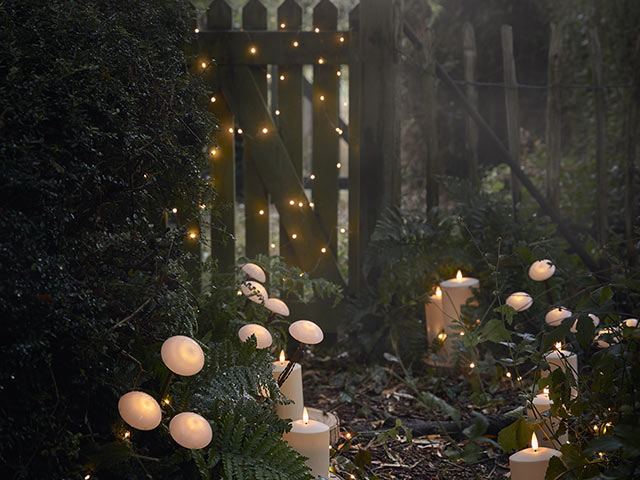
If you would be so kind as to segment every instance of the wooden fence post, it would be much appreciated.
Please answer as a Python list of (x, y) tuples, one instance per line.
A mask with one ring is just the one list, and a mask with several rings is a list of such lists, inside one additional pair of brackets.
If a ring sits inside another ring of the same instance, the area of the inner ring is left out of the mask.
[(597, 27), (591, 27), (589, 30), (589, 42), (593, 80), (596, 87), (595, 92), (596, 137), (596, 213), (597, 237), (600, 245), (604, 245), (608, 240), (607, 195), (608, 190), (607, 183), (607, 165), (605, 153), (605, 110), (603, 85), (602, 58), (601, 46)]
[[(515, 62), (513, 50), (513, 38), (512, 27), (504, 24), (501, 28), (501, 35), (503, 59), (503, 71), (505, 87), (505, 104), (507, 121), (508, 143), (509, 151), (514, 164), (520, 165), (520, 154), (521, 156), (520, 141), (519, 102), (518, 98), (517, 81)], [(521, 199), (521, 185), (513, 171), (511, 174), (511, 185), (513, 205), (514, 217), (517, 217), (517, 206)]]
[(559, 184), (561, 149), (561, 118), (562, 110), (560, 82), (560, 65), (562, 46), (562, 27), (551, 22), (550, 29), (550, 43), (548, 57), (548, 81), (549, 87), (547, 91), (547, 119), (546, 132), (547, 154), (547, 170), (546, 174), (547, 188), (547, 198), (554, 207), (558, 207), (559, 199)]
[(397, 113), (397, 101), (398, 87), (397, 76), (399, 59), (398, 50), (400, 44), (402, 0), (362, 0), (360, 8), (360, 32), (359, 45), (361, 65), (360, 152), (360, 252), (364, 252), (382, 211), (386, 206), (399, 204), (400, 197), (399, 146), (399, 119)]
[[(474, 82), (476, 81), (477, 61), (477, 52), (474, 28), (469, 22), (465, 22), (463, 26), (463, 55), (464, 77), (466, 83), (465, 92), (469, 102), (477, 111), (478, 107), (478, 92)], [(478, 161), (478, 144), (479, 140), (478, 127), (470, 116), (465, 115), (466, 148), (469, 156), (468, 171), (468, 177), (474, 187), (477, 187), (479, 182)]]
[[(251, 258), (259, 254), (268, 254), (269, 242), (269, 195), (258, 173), (255, 163), (259, 161), (260, 152), (252, 152), (245, 138), (244, 147), (244, 187), (245, 209), (246, 241), (246, 255)], [(248, 30), (267, 30), (267, 9), (259, 0), (250, 0), (243, 8), (243, 29)], [(266, 71), (261, 66), (250, 67), (256, 82), (266, 104), (267, 96), (267, 86)], [(263, 214), (258, 213), (263, 210)]]

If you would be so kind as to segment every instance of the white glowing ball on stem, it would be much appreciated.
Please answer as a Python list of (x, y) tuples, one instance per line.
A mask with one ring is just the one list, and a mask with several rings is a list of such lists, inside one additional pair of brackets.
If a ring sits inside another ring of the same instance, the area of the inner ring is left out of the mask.
[(182, 412), (171, 419), (169, 426), (170, 433), (175, 442), (188, 449), (201, 449), (207, 446), (212, 441), (212, 430), (208, 421), (200, 415), (190, 412)]
[(264, 302), (264, 306), (273, 313), (278, 314), (284, 316), (289, 316), (290, 312), (288, 307), (285, 302), (279, 299), (275, 298), (270, 298)]
[(560, 306), (553, 309), (548, 312), (545, 316), (545, 321), (548, 325), (553, 326), (557, 326), (561, 324), (564, 319), (570, 317), (572, 314), (572, 312), (564, 307)]
[(247, 324), (240, 328), (238, 332), (238, 335), (241, 341), (244, 342), (253, 335), (255, 335), (257, 342), (257, 348), (261, 349), (270, 347), (272, 344), (272, 337), (269, 331), (264, 327), (260, 325), (256, 324)]
[(141, 430), (151, 430), (157, 427), (160, 423), (162, 415), (160, 407), (154, 398), (146, 393), (139, 391), (130, 391), (120, 398), (118, 404), (118, 410), (123, 420), (132, 427)]
[(555, 265), (548, 259), (545, 259), (534, 262), (530, 267), (528, 273), (530, 278), (535, 281), (543, 281), (549, 279), (555, 273), (556, 269)]
[(517, 312), (521, 312), (526, 310), (532, 306), (533, 300), (529, 294), (525, 292), (515, 292), (509, 296), (506, 300), (506, 304), (512, 307)]
[(634, 318), (628, 318), (623, 321), (624, 326), (631, 328), (636, 328), (638, 325), (638, 320)]
[(247, 263), (241, 268), (243, 272), (247, 274), (251, 278), (255, 279), (259, 282), (264, 283), (266, 280), (266, 275), (261, 267), (253, 263)]
[[(599, 317), (594, 314), (588, 314), (588, 317), (592, 320), (594, 327), (598, 327), (600, 323), (600, 321)], [(577, 333), (577, 329), (578, 319), (576, 319), (573, 325), (570, 330), (573, 333)]]
[(289, 332), (293, 338), (302, 343), (307, 344), (317, 344), (321, 342), (324, 336), (321, 328), (313, 322), (306, 320), (298, 320), (290, 325)]
[(268, 295), (266, 289), (263, 285), (256, 281), (246, 281), (241, 284), (241, 290), (244, 295), (250, 300), (256, 303), (262, 304), (268, 300)]
[(189, 337), (179, 335), (171, 337), (164, 342), (161, 348), (161, 357), (166, 366), (173, 372), (182, 376), (191, 376), (196, 374), (201, 371), (204, 365), (204, 354), (201, 347), (196, 341)]

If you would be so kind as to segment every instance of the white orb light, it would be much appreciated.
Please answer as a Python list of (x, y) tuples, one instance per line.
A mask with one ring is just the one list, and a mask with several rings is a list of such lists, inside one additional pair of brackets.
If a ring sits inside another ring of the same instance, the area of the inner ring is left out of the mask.
[(532, 306), (533, 300), (529, 294), (525, 292), (515, 292), (509, 296), (506, 300), (507, 305), (510, 305), (517, 312), (521, 312), (526, 310)]
[(273, 313), (278, 314), (284, 316), (289, 316), (290, 312), (288, 307), (285, 302), (279, 299), (275, 298), (270, 298), (265, 301), (264, 306)]
[(200, 415), (190, 412), (183, 412), (172, 418), (169, 425), (170, 434), (176, 443), (188, 449), (201, 449), (207, 446), (212, 441), (212, 430), (208, 421)]
[(530, 267), (528, 273), (530, 278), (535, 281), (543, 281), (549, 279), (555, 273), (556, 269), (555, 265), (548, 259), (545, 259), (534, 262)]
[(638, 320), (634, 318), (628, 318), (623, 321), (624, 326), (631, 328), (636, 328), (638, 325)]
[(292, 336), (295, 339), (302, 343), (309, 344), (317, 344), (321, 342), (324, 336), (321, 328), (316, 324), (308, 320), (298, 320), (290, 325), (289, 332)]
[(261, 349), (270, 347), (272, 344), (272, 337), (269, 331), (264, 327), (260, 325), (256, 324), (247, 324), (240, 328), (238, 332), (238, 335), (241, 341), (244, 342), (254, 334), (257, 340), (257, 348)]
[[(588, 317), (592, 320), (594, 327), (598, 327), (600, 323), (600, 321), (599, 317), (594, 314), (588, 314)], [(577, 333), (577, 327), (578, 319), (576, 319), (573, 325), (570, 330), (573, 333)]]
[(253, 278), (259, 282), (264, 283), (266, 280), (266, 275), (261, 267), (253, 263), (247, 263), (241, 267), (242, 271), (247, 274), (249, 278)]
[(553, 309), (548, 312), (545, 316), (545, 321), (548, 325), (553, 326), (557, 326), (561, 324), (564, 319), (570, 317), (572, 314), (572, 312), (564, 307), (560, 306)]
[(154, 398), (146, 393), (139, 391), (130, 391), (119, 398), (118, 406), (118, 410), (123, 420), (132, 427), (141, 430), (151, 430), (155, 428), (160, 424), (162, 415), (160, 407)]
[(250, 300), (256, 303), (262, 304), (268, 300), (268, 295), (265, 287), (260, 283), (256, 281), (246, 281), (241, 284), (241, 290), (244, 295)]
[(164, 342), (161, 348), (161, 357), (166, 366), (173, 372), (182, 376), (191, 376), (200, 372), (204, 365), (204, 354), (201, 347), (196, 341), (189, 337), (180, 335), (171, 337)]

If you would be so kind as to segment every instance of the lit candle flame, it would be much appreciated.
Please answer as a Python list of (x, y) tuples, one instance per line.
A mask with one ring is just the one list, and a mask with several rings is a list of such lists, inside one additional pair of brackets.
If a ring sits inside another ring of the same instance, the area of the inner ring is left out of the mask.
[(549, 395), (549, 388), (547, 387), (546, 386), (543, 390), (544, 395), (548, 395), (547, 396)]
[(436, 288), (435, 295), (438, 297), (442, 297), (442, 291), (440, 287), (439, 286)]
[(285, 360), (285, 353), (282, 349), (279, 355), (279, 360), (281, 364), (284, 364)]
[(560, 342), (556, 342), (555, 345), (554, 345), (557, 350), (561, 350), (562, 346), (562, 343)]
[(461, 270), (458, 270), (456, 276), (456, 280), (460, 281), (464, 278), (463, 277)]
[(303, 421), (305, 425), (308, 424), (309, 420), (309, 417), (308, 412), (306, 407), (304, 407), (303, 412)]
[(537, 452), (538, 448), (538, 441), (535, 432), (532, 433), (531, 443), (532, 449), (535, 451), (533, 452)]

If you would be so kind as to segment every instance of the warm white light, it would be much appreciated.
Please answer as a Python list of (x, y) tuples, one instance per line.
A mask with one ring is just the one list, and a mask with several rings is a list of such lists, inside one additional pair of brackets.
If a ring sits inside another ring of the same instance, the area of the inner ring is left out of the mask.
[(327, 250), (326, 247), (322, 247), (321, 249), (321, 253), (324, 253), (322, 254), (326, 253)]
[(151, 430), (157, 427), (160, 423), (162, 414), (160, 407), (154, 398), (144, 392), (138, 391), (131, 391), (120, 397), (118, 404), (118, 410), (123, 420), (132, 427), (141, 430)]
[(476, 367), (474, 366), (476, 366), (474, 362), (471, 362), (469, 365), (469, 367), (472, 369)]
[(170, 400), (169, 398), (165, 398), (162, 403), (166, 405), (169, 405), (170, 404)]
[(253, 263), (247, 263), (242, 266), (241, 270), (246, 273), (248, 277), (256, 280), (259, 282), (266, 282), (266, 276), (264, 270), (259, 266)]
[(341, 71), (337, 71), (336, 74), (339, 78), (341, 75)]
[(210, 154), (213, 156), (215, 156), (217, 153), (217, 149), (213, 148), (210, 150)]
[(312, 174), (308, 177), (312, 180), (314, 180), (316, 178), (315, 174)]
[(340, 228), (340, 233), (343, 233), (343, 235), (346, 231), (347, 230), (343, 227), (344, 228)]
[(531, 443), (532, 449), (535, 451), (533, 452), (537, 452), (538, 448), (538, 441), (535, 432), (532, 433)]
[(299, 203), (298, 201), (298, 205), (301, 209), (302, 208), (304, 204), (301, 200)]
[(270, 73), (267, 73), (266, 76), (267, 79), (271, 79), (271, 77), (272, 77)]
[(510, 306), (517, 312), (521, 312), (526, 310), (530, 308), (533, 302), (533, 298), (529, 294), (525, 292), (515, 292), (509, 296), (506, 300), (506, 304)]
[(634, 318), (628, 318), (623, 321), (623, 323), (626, 327), (631, 328), (636, 328), (638, 325), (638, 320)]
[(270, 246), (270, 248), (275, 249), (276, 246), (275, 243), (271, 243)]
[(166, 366), (173, 372), (182, 376), (191, 376), (196, 374), (203, 368), (205, 359), (202, 349), (196, 341), (189, 337), (179, 335), (168, 338), (161, 347), (161, 357)]
[(295, 202), (294, 200), (290, 200), (289, 203), (292, 207), (295, 203)]
[(315, 33), (319, 33), (319, 31), (320, 31), (318, 27), (315, 27), (314, 30)]
[(304, 424), (308, 424), (309, 420), (309, 417), (308, 412), (306, 407), (304, 407), (303, 410), (303, 420)]
[(178, 209), (174, 207), (172, 210), (172, 213), (176, 214), (178, 211)]
[(347, 432), (345, 435), (345, 436), (347, 439), (351, 439), (352, 435), (350, 432)]
[(285, 75), (281, 74), (279, 77), (280, 80), (283, 81), (285, 80)]
[(229, 133), (234, 133), (234, 131), (233, 127), (229, 127), (228, 130)]
[(282, 349), (279, 355), (279, 360), (281, 364), (284, 364), (285, 360), (285, 353)]
[(309, 202), (309, 206), (310, 208), (314, 208), (315, 205), (314, 202)]
[(324, 95), (320, 95), (320, 98), (319, 96), (320, 101), (324, 101), (325, 100), (325, 96)]
[(511, 372), (506, 372), (506, 374), (505, 374), (507, 378), (511, 378), (512, 376)]
[(437, 335), (438, 340), (443, 341), (445, 340), (447, 336), (446, 333), (442, 332)]
[(292, 240), (293, 239), (296, 239), (297, 238), (297, 234), (295, 233), (291, 235)]
[(205, 447), (211, 442), (212, 436), (212, 430), (208, 421), (198, 414), (190, 412), (182, 412), (171, 419), (169, 426), (171, 437), (180, 445), (186, 448), (193, 449), (201, 449)]
[(215, 103), (217, 99), (215, 98), (217, 97), (213, 96), (210, 98), (211, 103)]
[(203, 69), (207, 67), (207, 64), (204, 62), (202, 62), (201, 65)]
[(280, 110), (278, 109), (276, 109), (274, 113), (275, 113), (276, 116), (279, 116), (280, 114)]
[(264, 213), (265, 213), (263, 209), (259, 210), (259, 215), (264, 215)]
[(299, 42), (298, 41), (294, 41), (292, 44), (294, 48), (295, 47), (297, 48), (299, 46)]
[(89, 475), (88, 473), (86, 476), (85, 474), (84, 480), (89, 480), (91, 477), (90, 473)]
[(535, 281), (543, 281), (549, 279), (555, 273), (556, 269), (555, 265), (551, 261), (547, 259), (543, 259), (535, 262), (530, 266), (528, 273), (530, 278)]
[(345, 39), (342, 35), (339, 39), (340, 42), (343, 43), (344, 43)]
[(194, 31), (194, 33), (198, 34), (200, 32), (199, 28), (195, 28)]
[(340, 169), (342, 165), (341, 164), (339, 161), (336, 165), (336, 168)]
[(562, 348), (562, 343), (560, 342), (556, 342), (554, 345), (555, 349), (557, 350), (561, 350)]
[(206, 204), (200, 204), (200, 208), (204, 210), (205, 208), (206, 210)]
[(288, 307), (285, 302), (277, 298), (270, 298), (265, 301), (265, 308), (276, 314), (284, 316), (289, 316), (290, 312)]
[(320, 64), (324, 64), (325, 62), (324, 58), (320, 57), (318, 60), (319, 65)]
[(248, 299), (256, 303), (263, 303), (268, 299), (268, 295), (265, 287), (260, 283), (256, 281), (251, 280), (242, 283), (241, 288), (243, 294), (248, 297)]
[(549, 387), (544, 387), (543, 392), (544, 395), (548, 396), (549, 394)]
[(435, 291), (435, 295), (438, 297), (442, 297), (442, 291), (440, 287), (438, 286)]
[(268, 132), (268, 130), (265, 126), (262, 130), (262, 131), (263, 134), (267, 134)]
[(302, 343), (309, 344), (315, 344), (319, 343), (323, 340), (324, 336), (322, 329), (312, 321), (306, 320), (298, 320), (290, 325), (289, 332), (293, 338)]
[(269, 331), (264, 327), (260, 325), (256, 324), (247, 324), (240, 328), (238, 332), (238, 336), (242, 342), (244, 342), (253, 335), (255, 335), (257, 342), (257, 349), (269, 348), (272, 344), (272, 337)]
[(335, 127), (337, 128), (335, 129), (338, 134), (341, 135), (343, 133), (342, 129), (339, 128), (339, 127)]
[(458, 270), (456, 274), (456, 280), (460, 281), (464, 278), (463, 277), (461, 270)]
[(464, 330), (463, 332), (462, 330), (460, 333), (460, 336), (464, 336), (465, 334)]
[(197, 238), (197, 234), (194, 232), (190, 232), (189, 234), (189, 238), (193, 239)]
[(237, 290), (236, 294), (238, 295), (236, 296), (241, 296), (243, 294), (241, 290)]
[(286, 24), (285, 23), (281, 23), (280, 26), (281, 30), (282, 29), (286, 28)]
[(131, 435), (131, 432), (127, 430), (128, 431), (125, 431), (123, 435), (123, 439), (129, 439)]
[(250, 49), (250, 53), (252, 54), (256, 54), (257, 50), (256, 47), (252, 46)]
[(557, 326), (561, 324), (564, 319), (570, 317), (572, 314), (572, 312), (564, 307), (560, 306), (549, 311), (545, 316), (545, 321), (548, 325), (553, 326)]

